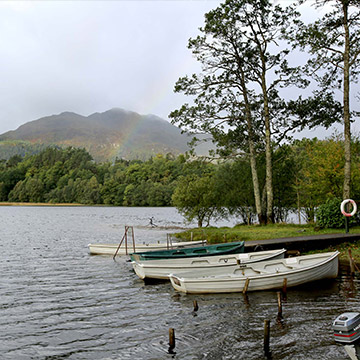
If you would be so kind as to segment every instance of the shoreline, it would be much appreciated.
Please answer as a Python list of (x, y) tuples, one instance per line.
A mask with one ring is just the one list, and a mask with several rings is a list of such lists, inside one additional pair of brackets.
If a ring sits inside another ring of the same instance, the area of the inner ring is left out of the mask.
[(79, 206), (88, 206), (90, 205), (86, 205), (77, 203), (35, 203), (17, 202), (0, 202), (0, 206)]

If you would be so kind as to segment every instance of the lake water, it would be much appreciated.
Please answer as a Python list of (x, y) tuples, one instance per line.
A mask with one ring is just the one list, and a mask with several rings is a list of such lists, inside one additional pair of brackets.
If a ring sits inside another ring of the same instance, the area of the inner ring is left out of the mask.
[[(283, 320), (277, 321), (277, 291), (256, 292), (247, 294), (189, 295), (176, 293), (169, 283), (146, 285), (135, 275), (125, 257), (120, 257), (115, 261), (109, 256), (89, 256), (87, 243), (119, 243), (126, 225), (132, 225), (138, 242), (166, 241), (166, 235), (184, 226), (181, 216), (172, 208), (62, 207), (10, 207), (1, 207), (0, 266), (0, 359), (148, 359), (205, 359), (209, 360), (230, 359), (263, 359), (263, 334), (264, 320), (271, 320), (271, 345), (272, 359), (347, 359), (344, 349), (333, 341), (331, 324), (340, 313), (347, 311), (360, 311), (359, 279), (349, 277), (345, 267), (337, 279), (320, 284), (308, 285), (296, 290), (289, 289), (283, 307)], [(175, 328), (176, 341), (175, 354), (168, 353), (169, 328)], [(153, 229), (148, 226), (150, 216), (159, 227)], [(199, 303), (199, 311), (193, 312), (193, 300)]]

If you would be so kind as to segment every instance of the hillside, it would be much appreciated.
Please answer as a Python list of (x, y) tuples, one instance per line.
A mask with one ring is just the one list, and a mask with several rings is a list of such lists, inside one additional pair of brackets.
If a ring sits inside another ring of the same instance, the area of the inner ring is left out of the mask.
[[(170, 153), (177, 155), (190, 149), (187, 144), (191, 139), (189, 135), (181, 134), (180, 129), (166, 121), (154, 115), (141, 115), (121, 109), (115, 108), (102, 113), (95, 113), (87, 117), (75, 113), (67, 112), (46, 117), (26, 123), (15, 130), (0, 135), (0, 158), (8, 158), (16, 153), (23, 155), (25, 152), (36, 153), (45, 146), (52, 145), (63, 147), (69, 146), (85, 148), (93, 157), (97, 161), (113, 160), (117, 157), (128, 159), (146, 159), (158, 153), (166, 154)], [(207, 147), (200, 154), (204, 155), (207, 151)]]

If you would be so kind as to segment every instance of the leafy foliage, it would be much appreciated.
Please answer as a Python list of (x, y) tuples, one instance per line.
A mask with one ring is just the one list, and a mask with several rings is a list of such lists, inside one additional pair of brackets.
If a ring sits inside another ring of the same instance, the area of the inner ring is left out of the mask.
[(172, 197), (173, 203), (181, 214), (189, 221), (196, 219), (199, 227), (203, 226), (205, 220), (208, 226), (211, 218), (216, 218), (217, 216), (222, 214), (222, 209), (216, 190), (216, 185), (214, 182), (212, 177), (208, 176), (189, 175), (180, 179), (177, 187)]
[[(326, 228), (345, 228), (345, 216), (340, 212), (340, 207), (342, 200), (339, 198), (330, 198), (316, 210), (317, 223), (319, 227)], [(350, 218), (349, 223), (356, 224), (355, 218)]]
[(178, 157), (158, 155), (146, 161), (136, 160), (132, 161), (118, 160), (113, 164), (108, 163), (98, 164), (94, 162), (88, 152), (83, 149), (68, 148), (64, 149), (50, 147), (36, 155), (28, 155), (23, 158), (17, 155), (8, 160), (0, 162), (0, 201), (97, 204), (102, 204), (122, 206), (171, 206), (171, 198), (180, 175), (193, 174), (202, 174), (201, 166), (208, 166), (196, 161), (188, 162), (183, 155)]

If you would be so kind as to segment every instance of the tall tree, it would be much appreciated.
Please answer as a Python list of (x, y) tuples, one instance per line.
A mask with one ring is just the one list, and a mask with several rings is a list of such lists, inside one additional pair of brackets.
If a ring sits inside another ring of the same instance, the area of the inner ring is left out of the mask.
[[(350, 83), (356, 81), (358, 77), (360, 69), (360, 0), (317, 0), (315, 4), (319, 7), (323, 7), (327, 6), (330, 10), (321, 18), (310, 24), (305, 24), (301, 21), (297, 21), (293, 30), (293, 40), (300, 49), (308, 52), (310, 56), (306, 69), (309, 74), (313, 75), (322, 89), (337, 89), (342, 90), (344, 137), (344, 150), (345, 158), (343, 192), (343, 197), (346, 198), (350, 197), (351, 187), (351, 122), (350, 99)], [(306, 0), (301, 0), (300, 3), (306, 2)]]
[(211, 219), (221, 218), (224, 214), (224, 208), (219, 203), (220, 195), (217, 191), (216, 184), (212, 175), (213, 174), (204, 174), (200, 177), (197, 175), (190, 175), (180, 178), (180, 179), (172, 197), (172, 203), (185, 218), (188, 221), (197, 220), (198, 227), (202, 227), (206, 221), (206, 226), (209, 226)]
[[(269, 0), (228, 0), (217, 8), (205, 14), (205, 26), (200, 29), (203, 35), (189, 41), (189, 47), (202, 65), (202, 74), (180, 78), (176, 84), (175, 90), (195, 97), (193, 105), (186, 104), (180, 109), (169, 114), (173, 121), (185, 129), (189, 128), (210, 133), (218, 144), (232, 153), (234, 149), (248, 153), (251, 167), (256, 211), (261, 223), (273, 220), (272, 150), (272, 142), (275, 129), (284, 134), (283, 126), (290, 126), (285, 123), (282, 111), (274, 112), (273, 107), (285, 104), (279, 100), (278, 87), (293, 84), (307, 85), (298, 76), (297, 69), (289, 68), (286, 58), (288, 51), (278, 46), (280, 30), (287, 27), (292, 18), (297, 15), (292, 8), (283, 9), (279, 6), (273, 6)], [(261, 208), (261, 197), (256, 160), (257, 149), (266, 149), (266, 198), (265, 215)], [(270, 75), (273, 80), (269, 81)]]

